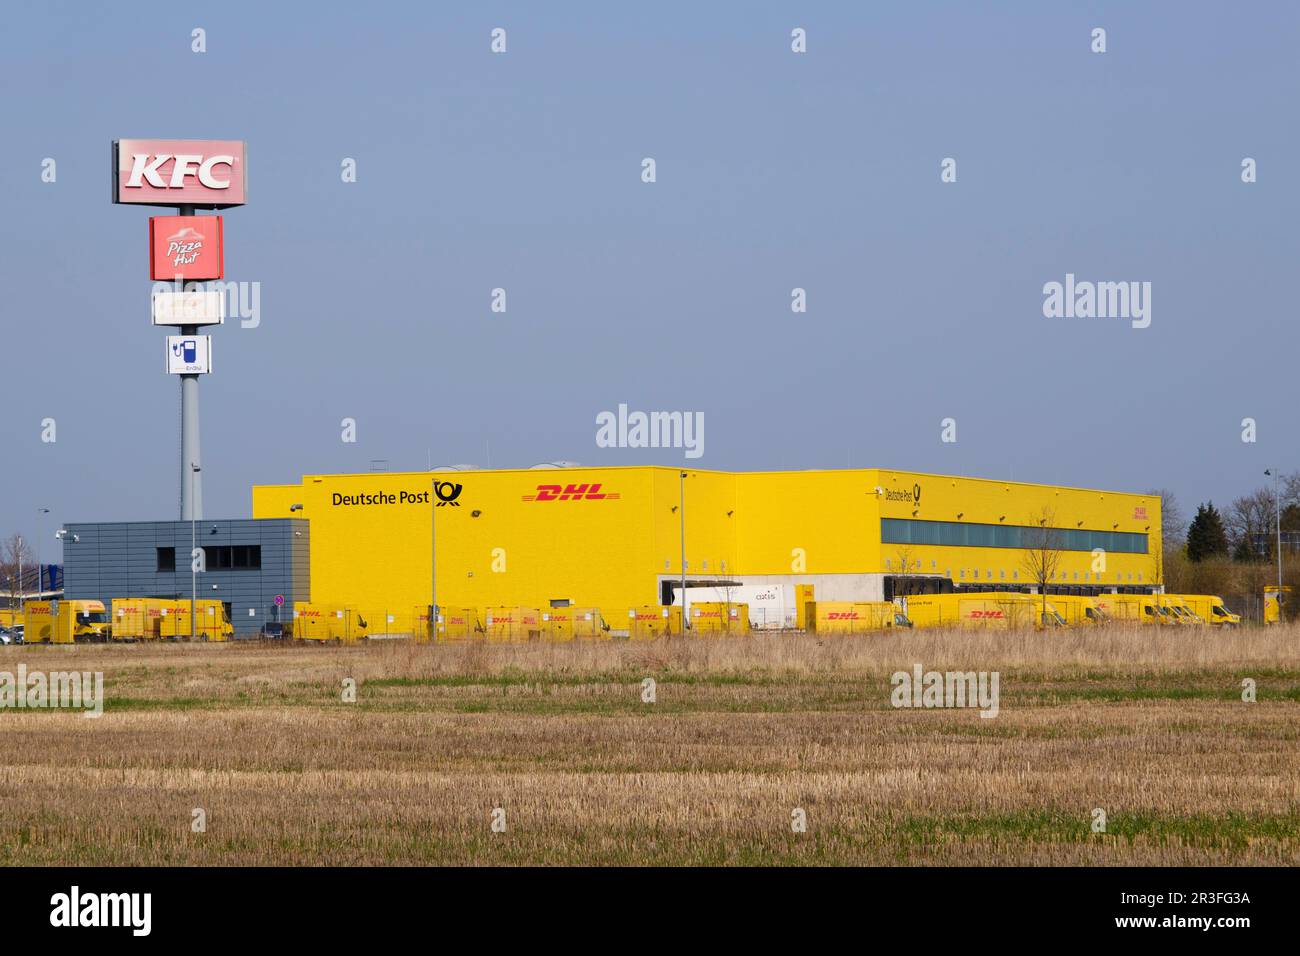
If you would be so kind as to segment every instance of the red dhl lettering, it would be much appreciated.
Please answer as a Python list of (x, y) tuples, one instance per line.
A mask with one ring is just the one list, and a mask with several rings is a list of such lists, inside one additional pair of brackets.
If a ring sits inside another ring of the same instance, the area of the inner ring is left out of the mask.
[(535, 493), (521, 496), (522, 501), (614, 500), (620, 498), (620, 494), (601, 492), (601, 483), (564, 485), (552, 484), (537, 485)]
[(859, 619), (859, 614), (856, 612), (828, 612), (826, 616), (828, 620), (855, 620)]
[(1001, 611), (975, 610), (970, 613), (971, 618), (994, 618), (999, 619), (1004, 617), (1004, 613)]

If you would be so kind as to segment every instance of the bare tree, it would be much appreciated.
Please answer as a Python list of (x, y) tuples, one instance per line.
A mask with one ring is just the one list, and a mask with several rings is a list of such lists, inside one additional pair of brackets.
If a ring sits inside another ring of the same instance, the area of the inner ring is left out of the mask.
[(1165, 582), (1165, 564), (1164, 555), (1169, 539), (1162, 536), (1162, 540), (1150, 545), (1150, 566), (1152, 582), (1163, 586)]
[(1281, 476), (1282, 489), (1281, 494), (1284, 508), (1289, 505), (1300, 504), (1300, 471)]
[(1184, 546), (1188, 524), (1186, 516), (1174, 493), (1168, 489), (1153, 489), (1146, 492), (1149, 496), (1161, 498), (1161, 532), (1165, 552), (1176, 553)]
[(1249, 494), (1239, 497), (1232, 502), (1225, 515), (1225, 524), (1234, 549), (1234, 554), (1257, 554), (1256, 535), (1267, 534), (1273, 530), (1276, 519), (1276, 506), (1274, 492), (1268, 488), (1261, 488)]
[[(912, 561), (913, 549), (909, 546), (901, 546), (896, 553), (902, 576), (907, 576), (910, 572)], [(896, 582), (894, 592), (895, 596), (902, 594), (907, 595), (912, 593), (911, 583), (901, 579)]]
[(11, 606), (16, 604), (20, 595), (24, 592), (22, 579), (34, 573), (35, 562), (34, 553), (29, 543), (19, 535), (15, 533), (6, 538), (0, 546), (0, 586), (8, 592)]
[(1045, 505), (1039, 514), (1030, 516), (1027, 527), (1022, 537), (1024, 548), (1022, 567), (1028, 578), (1038, 586), (1041, 602), (1041, 613), (1040, 622), (1046, 622), (1047, 586), (1057, 576), (1061, 562), (1064, 539), (1061, 529), (1057, 527), (1054, 511)]

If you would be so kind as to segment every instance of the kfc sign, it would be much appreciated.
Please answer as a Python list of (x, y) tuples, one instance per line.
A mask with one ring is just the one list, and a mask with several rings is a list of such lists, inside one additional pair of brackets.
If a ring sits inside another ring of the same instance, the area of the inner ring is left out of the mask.
[(191, 205), (201, 208), (223, 208), (246, 203), (246, 145), (240, 141), (117, 140), (113, 144), (113, 203), (171, 206)]
[(191, 217), (150, 217), (150, 243), (151, 279), (169, 281), (200, 281), (222, 279), (224, 275), (223, 250), (223, 222), (221, 216), (195, 216)]

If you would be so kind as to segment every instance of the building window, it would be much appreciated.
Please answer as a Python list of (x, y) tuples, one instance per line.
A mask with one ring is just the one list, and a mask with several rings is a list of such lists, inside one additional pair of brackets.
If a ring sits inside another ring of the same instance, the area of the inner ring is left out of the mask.
[(156, 547), (157, 561), (157, 569), (158, 573), (175, 572), (175, 547)]
[(238, 545), (234, 546), (212, 546), (204, 548), (207, 569), (211, 571), (216, 570), (253, 570), (261, 568), (261, 560), (260, 545)]
[[(1034, 541), (1033, 534), (1041, 529), (1031, 526), (1018, 526), (887, 518), (881, 518), (881, 540), (883, 544), (900, 544), (969, 547), (1031, 549)], [(1092, 551), (1099, 548), (1111, 553), (1148, 554), (1148, 536), (1143, 533), (1073, 529), (1052, 529), (1059, 542), (1059, 551)]]

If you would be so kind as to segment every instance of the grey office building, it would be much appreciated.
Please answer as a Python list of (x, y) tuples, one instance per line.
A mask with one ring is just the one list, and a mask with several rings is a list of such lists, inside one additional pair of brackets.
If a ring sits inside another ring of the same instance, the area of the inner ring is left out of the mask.
[[(197, 576), (197, 598), (221, 600), (225, 605), (237, 637), (257, 636), (269, 624), (292, 621), (293, 601), (310, 601), (309, 522), (304, 519), (261, 519), (253, 520), (199, 520), (196, 525), (197, 546), (204, 549), (207, 570)], [(68, 599), (98, 599), (108, 608), (113, 598), (188, 598), (191, 594), (191, 526), (188, 521), (69, 523), (63, 528), (64, 596)], [(276, 605), (277, 595), (283, 597), (283, 606)]]

